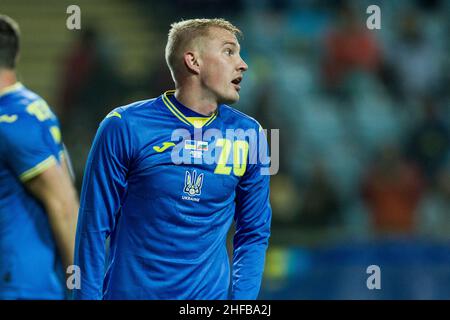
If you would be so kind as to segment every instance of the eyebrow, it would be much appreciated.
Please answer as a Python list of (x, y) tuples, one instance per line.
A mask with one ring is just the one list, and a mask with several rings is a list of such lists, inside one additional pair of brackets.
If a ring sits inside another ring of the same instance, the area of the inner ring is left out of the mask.
[(239, 46), (236, 42), (228, 41), (224, 41), (222, 46), (229, 45), (231, 45), (235, 47), (239, 47)]

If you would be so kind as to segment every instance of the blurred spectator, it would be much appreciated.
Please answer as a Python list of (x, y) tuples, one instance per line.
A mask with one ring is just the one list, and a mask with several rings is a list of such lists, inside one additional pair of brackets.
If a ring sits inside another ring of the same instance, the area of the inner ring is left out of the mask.
[[(182, 12), (184, 17), (190, 16), (194, 16), (198, 15), (198, 12), (202, 12), (202, 17), (212, 17), (234, 15), (240, 11), (241, 7), (241, 0), (229, 0), (225, 1), (215, 0), (174, 0), (172, 6), (178, 9), (174, 11)], [(148, 3), (152, 3), (151, 1)]]
[(380, 66), (381, 58), (381, 51), (378, 43), (371, 32), (365, 28), (365, 23), (359, 17), (355, 10), (349, 6), (343, 5), (338, 13), (339, 17), (338, 25), (326, 36), (325, 43), (325, 58), (323, 66), (325, 74), (325, 81), (328, 86), (335, 87), (339, 87), (345, 79), (346, 76), (353, 71), (364, 71), (377, 73)]
[(66, 137), (65, 141), (71, 151), (77, 185), (80, 189), (85, 164), (92, 140), (99, 124), (109, 111), (123, 103), (122, 99), (126, 91), (125, 83), (118, 72), (118, 63), (113, 59), (115, 55), (110, 48), (106, 46), (106, 40), (98, 35), (97, 30), (87, 26), (83, 27), (64, 61), (64, 66), (62, 67), (61, 84), (59, 95), (62, 127)]
[(435, 100), (430, 97), (423, 99), (423, 110), (424, 114), (423, 119), (412, 132), (408, 145), (408, 153), (410, 158), (417, 162), (426, 175), (427, 179), (434, 179), (435, 174), (443, 164), (450, 149), (450, 132), (446, 125), (446, 123), (440, 119), (440, 115), (437, 108)]
[(417, 3), (422, 10), (429, 11), (436, 11), (442, 9), (443, 2), (446, 0), (416, 0)]
[(437, 176), (436, 183), (428, 189), (428, 191), (421, 204), (418, 214), (419, 223), (418, 227), (418, 231), (424, 235), (436, 237), (448, 238), (450, 234), (450, 157), (448, 158), (449, 162), (446, 167), (442, 168)]
[(397, 93), (404, 99), (411, 101), (431, 93), (436, 93), (441, 78), (440, 71), (443, 65), (440, 58), (441, 54), (439, 49), (434, 42), (428, 39), (424, 30), (421, 18), (422, 17), (412, 10), (407, 12), (401, 20), (399, 36), (390, 47), (388, 57), (389, 64), (394, 68), (394, 78), (398, 82), (394, 85), (401, 91)]
[(143, 96), (147, 97), (152, 96), (159, 96), (164, 92), (175, 88), (170, 72), (166, 64), (165, 60), (160, 60), (156, 65), (153, 70), (146, 74), (145, 78), (138, 82), (137, 87), (142, 90)]
[[(278, 148), (279, 154), (279, 166), (284, 172), (288, 165), (288, 162), (291, 156), (293, 156), (290, 146), (292, 143), (292, 131), (291, 122), (283, 121), (283, 117), (278, 116), (276, 117), (273, 116), (273, 103), (274, 89), (270, 82), (266, 81), (260, 83), (260, 89), (252, 101), (255, 105), (255, 109), (253, 113), (254, 117), (258, 120), (263, 129), (267, 129), (267, 137), (272, 150), (277, 150), (274, 148)], [(274, 143), (271, 139), (271, 130), (279, 130), (279, 142), (278, 146), (274, 146)]]
[(95, 31), (89, 28), (82, 30), (79, 38), (75, 42), (72, 49), (69, 54), (65, 59), (64, 63), (61, 88), (59, 106), (61, 110), (61, 119), (63, 123), (66, 122), (66, 119), (71, 119), (74, 107), (80, 103), (82, 99), (81, 93), (84, 89), (89, 78), (92, 74), (96, 58), (96, 45), (97, 37)]
[(323, 165), (318, 163), (314, 166), (310, 180), (306, 185), (306, 189), (302, 193), (303, 200), (298, 219), (299, 224), (305, 227), (317, 227), (337, 226), (340, 222), (340, 205), (337, 192), (334, 189)]
[(112, 108), (120, 101), (121, 94), (123, 93), (122, 82), (116, 68), (117, 68), (115, 61), (112, 61), (111, 56), (95, 29), (86, 25), (80, 32), (64, 62), (63, 73), (61, 77), (62, 82), (60, 96), (60, 105), (63, 125), (76, 114), (84, 114), (86, 118), (85, 126), (92, 130), (95, 129), (98, 123), (105, 115)]
[(274, 212), (273, 217), (273, 224), (275, 225), (290, 224), (295, 223), (298, 210), (300, 204), (299, 191), (295, 183), (291, 177), (282, 173), (279, 173), (271, 178), (271, 189), (270, 198), (272, 208)]
[(415, 215), (415, 211), (421, 198), (423, 190), (423, 184), (420, 172), (414, 165), (408, 162), (402, 157), (399, 147), (395, 145), (386, 145), (382, 150), (379, 159), (376, 159), (373, 165), (369, 170), (363, 182), (362, 191), (366, 204), (371, 212), (371, 216), (373, 223), (374, 231), (379, 234), (389, 233), (398, 234), (404, 233), (407, 234), (414, 232), (416, 226)]

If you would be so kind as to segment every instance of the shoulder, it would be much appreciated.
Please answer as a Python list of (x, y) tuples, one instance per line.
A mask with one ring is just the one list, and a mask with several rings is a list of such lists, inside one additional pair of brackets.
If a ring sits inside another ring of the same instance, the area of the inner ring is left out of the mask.
[(113, 109), (108, 113), (104, 119), (105, 120), (110, 118), (114, 118), (123, 120), (128, 122), (145, 115), (151, 113), (154, 106), (158, 104), (158, 100), (161, 98), (151, 98), (153, 99), (142, 100), (138, 101), (125, 105), (117, 107)]
[(23, 87), (21, 89), (11, 93), (1, 99), (0, 106), (0, 116), (1, 117), (0, 123), (14, 123), (13, 127), (17, 125), (24, 125), (22, 124), (31, 125), (50, 119), (57, 119), (56, 115), (53, 112), (46, 101), (36, 93)]
[(227, 122), (232, 122), (234, 126), (244, 129), (252, 128), (256, 128), (259, 130), (261, 126), (258, 121), (254, 118), (230, 106), (226, 105), (221, 105), (220, 110), (222, 114), (223, 119)]
[(4, 110), (9, 109), (16, 111), (25, 110), (29, 105), (38, 101), (41, 101), (46, 104), (44, 99), (34, 92), (22, 86), (21, 88), (2, 97), (1, 104), (0, 108)]
[(99, 132), (106, 133), (116, 132), (120, 132), (130, 134), (130, 127), (134, 127), (135, 124), (140, 123), (140, 120), (144, 119), (150, 116), (158, 103), (159, 98), (151, 98), (153, 99), (142, 100), (138, 101), (125, 105), (117, 107), (111, 110), (105, 117), (101, 122), (99, 126)]
[(30, 133), (42, 126), (42, 122), (48, 119), (56, 119), (56, 117), (49, 107), (45, 100), (36, 94), (28, 90), (24, 89), (7, 96), (2, 102), (0, 109), (0, 131), (5, 134), (19, 133), (30, 137)]

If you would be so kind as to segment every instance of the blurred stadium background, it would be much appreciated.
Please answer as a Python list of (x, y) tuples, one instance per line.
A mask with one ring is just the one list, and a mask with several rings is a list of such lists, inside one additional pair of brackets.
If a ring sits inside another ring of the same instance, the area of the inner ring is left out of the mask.
[[(235, 107), (257, 118), (265, 128), (280, 128), (280, 172), (272, 177), (271, 196), (273, 211), (273, 227), (261, 297), (265, 299), (450, 299), (450, 2), (445, 0), (348, 1), (326, 0), (178, 0), (174, 1), (116, 0), (1, 0), (0, 12), (17, 19), (22, 31), (22, 49), (19, 67), (20, 81), (46, 98), (61, 120), (64, 139), (72, 158), (79, 188), (88, 151), (99, 122), (112, 108), (139, 99), (154, 97), (174, 87), (163, 57), (169, 23), (182, 18), (203, 17), (225, 17), (243, 29), (242, 56), (250, 66), (244, 81), (240, 102)], [(366, 29), (366, 7), (376, 3), (381, 9), (382, 30)], [(76, 3), (81, 9), (82, 30), (66, 29), (67, 7)], [(377, 264), (381, 269), (381, 290), (368, 290), (366, 267)]]

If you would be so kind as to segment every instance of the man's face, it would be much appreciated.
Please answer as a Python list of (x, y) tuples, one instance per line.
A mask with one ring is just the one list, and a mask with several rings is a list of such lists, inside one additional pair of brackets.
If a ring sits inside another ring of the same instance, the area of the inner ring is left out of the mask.
[(230, 104), (237, 102), (239, 98), (240, 83), (244, 72), (249, 68), (240, 56), (240, 46), (235, 36), (230, 32), (224, 29), (216, 28), (210, 28), (209, 32), (209, 36), (201, 39), (201, 50), (199, 62), (201, 84), (208, 95), (213, 97), (219, 104), (223, 103)]

